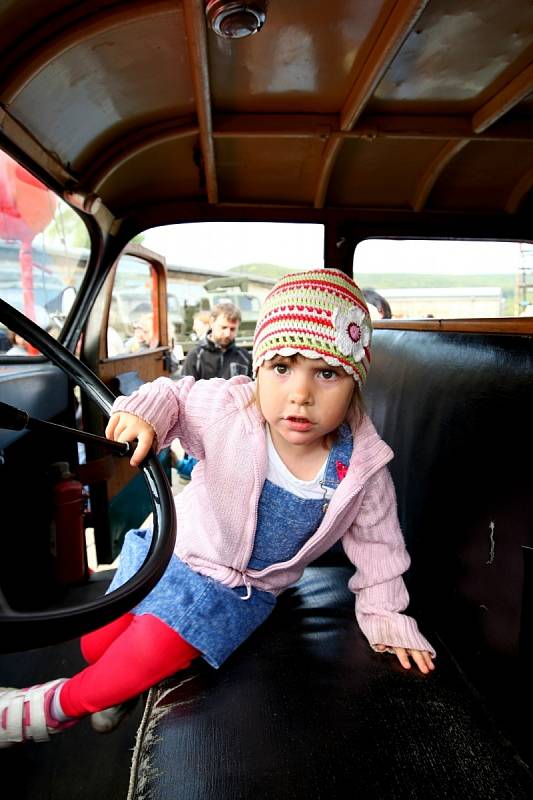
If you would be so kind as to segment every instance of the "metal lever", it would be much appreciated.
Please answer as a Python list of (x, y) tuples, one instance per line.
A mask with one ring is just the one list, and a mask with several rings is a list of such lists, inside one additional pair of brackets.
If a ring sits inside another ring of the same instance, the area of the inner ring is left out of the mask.
[(30, 417), (26, 412), (0, 401), (0, 428), (15, 430), (46, 430), (57, 435), (62, 435), (83, 442), (99, 444), (105, 447), (120, 456), (129, 455), (132, 451), (132, 442), (116, 442), (100, 436), (47, 421), (44, 421)]

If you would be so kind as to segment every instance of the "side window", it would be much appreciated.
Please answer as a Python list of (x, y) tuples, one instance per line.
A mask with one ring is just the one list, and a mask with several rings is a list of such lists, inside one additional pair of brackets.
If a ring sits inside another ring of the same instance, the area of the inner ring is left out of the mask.
[(354, 252), (353, 269), (354, 278), (364, 290), (373, 318), (418, 319), (426, 318), (447, 319), (486, 318), (533, 316), (533, 244), (487, 241), (401, 240), (369, 239), (358, 244)]
[(257, 304), (257, 299), (252, 296), (246, 295), (242, 295), (239, 299), (239, 307), (242, 312), (247, 311), (251, 311), (258, 310)]
[(116, 269), (113, 293), (109, 313), (107, 335), (107, 351), (108, 357), (127, 354), (135, 354), (159, 346), (157, 311), (157, 277), (153, 268), (149, 263), (133, 256), (125, 255), (120, 258)]
[(210, 311), (220, 302), (232, 303), (240, 319), (235, 341), (239, 346), (250, 348), (261, 305), (265, 297), (279, 278), (287, 273), (324, 265), (324, 228), (322, 224), (256, 222), (202, 222), (164, 226), (147, 230), (141, 236), (143, 246), (165, 257), (167, 269), (169, 330), (175, 356), (179, 363), (209, 328)]
[[(84, 222), (72, 208), (8, 155), (0, 150), (0, 296), (56, 338), (59, 334), (84, 276), (89, 253), (89, 238)], [(36, 350), (19, 336), (0, 323), (0, 354), (10, 356), (29, 356), (37, 354)]]

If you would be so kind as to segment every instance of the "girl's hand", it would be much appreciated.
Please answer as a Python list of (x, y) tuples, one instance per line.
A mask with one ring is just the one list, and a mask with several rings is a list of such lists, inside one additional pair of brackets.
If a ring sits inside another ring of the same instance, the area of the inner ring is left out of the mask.
[(381, 644), (374, 645), (375, 651), (383, 652), (391, 648), (402, 666), (406, 669), (410, 669), (411, 665), (409, 657), (411, 657), (422, 673), (427, 674), (436, 668), (430, 653), (427, 651), (422, 651), (414, 649), (407, 649), (399, 647), (395, 647), (389, 648), (385, 645)]
[(138, 466), (148, 454), (150, 450), (155, 437), (155, 431), (151, 425), (133, 414), (126, 412), (117, 412), (112, 415), (105, 430), (106, 437), (112, 440), (122, 442), (132, 442), (136, 439), (139, 441), (135, 448), (130, 461), (131, 466)]

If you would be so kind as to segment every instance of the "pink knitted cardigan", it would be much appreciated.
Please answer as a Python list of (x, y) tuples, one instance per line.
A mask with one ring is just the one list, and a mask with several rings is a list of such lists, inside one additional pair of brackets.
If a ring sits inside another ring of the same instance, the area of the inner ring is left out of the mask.
[(410, 602), (402, 576), (410, 562), (397, 516), (395, 492), (387, 465), (394, 455), (388, 445), (381, 440), (369, 418), (365, 415), (354, 433), (354, 448), (348, 469), (333, 497), (318, 530), (292, 559), (258, 570), (246, 568), (253, 549), (258, 504), (267, 469), (265, 422), (253, 399), (254, 385), (247, 377), (239, 376), (228, 381), (220, 379), (196, 381), (189, 376), (176, 382), (163, 378), (144, 385), (131, 396), (116, 398), (112, 412), (128, 411), (150, 423), (155, 430), (159, 450), (178, 438), (186, 452), (199, 459), (190, 484), (176, 499), (178, 526), (175, 553), (193, 569), (232, 587), (246, 585), (279, 594), (299, 579), (305, 567), (340, 539), (348, 558), (357, 568), (348, 585), (356, 596), (356, 618), (370, 645), (382, 644), (430, 651), (434, 655), (433, 648), (420, 632), (414, 618), (402, 613)]

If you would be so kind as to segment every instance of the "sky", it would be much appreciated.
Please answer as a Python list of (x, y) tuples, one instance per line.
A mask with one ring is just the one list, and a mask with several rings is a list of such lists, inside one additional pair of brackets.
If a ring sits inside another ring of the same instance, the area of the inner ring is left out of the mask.
[[(269, 263), (298, 270), (315, 267), (323, 267), (323, 229), (321, 225), (284, 223), (186, 223), (150, 229), (144, 233), (143, 245), (164, 255), (170, 264), (224, 271), (234, 266), (252, 263)], [(459, 274), (515, 273), (522, 260), (520, 245), (515, 243), (442, 241), (436, 242), (374, 240), (361, 243), (356, 252), (358, 272), (419, 272)]]
[(268, 263), (300, 269), (323, 265), (323, 227), (319, 225), (283, 223), (187, 223), (150, 229), (144, 233), (143, 245), (166, 255), (167, 261), (185, 266), (204, 267), (223, 271), (237, 265), (253, 263)]

